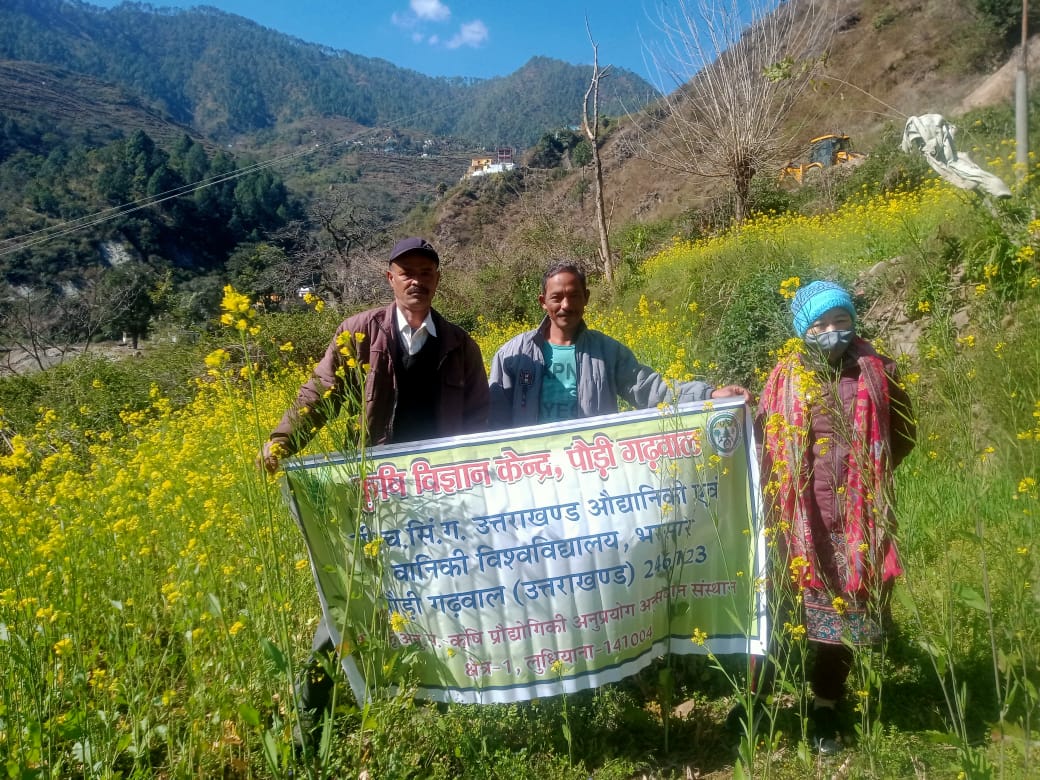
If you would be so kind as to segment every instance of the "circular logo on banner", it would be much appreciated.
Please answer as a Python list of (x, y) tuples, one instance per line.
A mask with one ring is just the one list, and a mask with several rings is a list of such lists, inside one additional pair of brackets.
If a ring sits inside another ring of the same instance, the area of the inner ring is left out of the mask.
[(740, 428), (733, 412), (720, 412), (710, 418), (708, 428), (708, 437), (715, 450), (719, 455), (728, 456), (734, 453), (740, 442)]

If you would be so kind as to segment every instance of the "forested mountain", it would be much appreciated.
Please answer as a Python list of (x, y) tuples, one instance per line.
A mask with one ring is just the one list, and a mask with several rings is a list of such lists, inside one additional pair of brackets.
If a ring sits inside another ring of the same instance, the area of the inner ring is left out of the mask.
[(0, 126), (0, 224), (0, 345), (32, 343), (31, 351), (39, 353), (45, 346), (104, 337), (123, 331), (136, 336), (146, 334), (153, 314), (180, 307), (185, 322), (207, 317), (230, 257), (302, 215), (302, 206), (276, 175), (264, 169), (243, 170), (229, 153), (211, 150), (185, 134), (167, 150), (157, 145), (145, 131), (136, 129), (126, 138), (95, 146), (84, 144), (84, 135), (56, 132), (45, 125), (6, 118)]
[[(130, 3), (106, 10), (75, 0), (6, 0), (0, 8), (0, 59), (40, 62), (122, 86), (154, 102), (176, 120), (212, 138), (225, 139), (309, 116), (341, 116), (366, 126), (407, 127), (442, 136), (453, 136), (488, 145), (529, 145), (547, 129), (577, 122), (592, 68), (537, 57), (511, 76), (484, 80), (434, 78), (394, 66), (389, 62), (303, 42), (237, 16), (206, 7), (183, 11)], [(612, 115), (644, 105), (656, 94), (651, 86), (630, 71), (615, 70), (602, 86), (602, 112)]]
[[(211, 322), (223, 283), (282, 307), (305, 286), (317, 285), (324, 298), (348, 305), (368, 303), (382, 290), (375, 261), (402, 229), (430, 235), (463, 270), (457, 299), (486, 301), (490, 290), (530, 302), (524, 274), (557, 251), (585, 259), (596, 256), (588, 142), (562, 127), (576, 123), (590, 70), (539, 57), (508, 77), (481, 81), (434, 79), (372, 59), (307, 44), (214, 9), (176, 11), (129, 3), (109, 11), (72, 0), (3, 0), (0, 17), (0, 348), (45, 334), (55, 345), (163, 326), (198, 329)], [(834, 41), (826, 60), (828, 73), (799, 107), (799, 117), (814, 117), (805, 137), (831, 130), (848, 131), (862, 150), (910, 114), (930, 110), (953, 116), (962, 98), (995, 62), (1006, 59), (1008, 31), (977, 10), (983, 0), (823, 0), (834, 12)], [(616, 250), (626, 263), (648, 249), (671, 220), (687, 220), (693, 232), (725, 218), (725, 204), (703, 179), (658, 165), (644, 153), (660, 140), (631, 117), (617, 117), (620, 101), (602, 107), (600, 158)], [(525, 146), (519, 169), (505, 176), (458, 182), (480, 146)], [(651, 88), (628, 73), (614, 71), (602, 84), (630, 110), (645, 103)], [(774, 197), (771, 169), (761, 171), (765, 196)]]
[[(388, 227), (459, 179), (473, 154), (484, 146), (528, 146), (551, 129), (577, 123), (592, 69), (537, 57), (511, 76), (484, 80), (433, 78), (375, 59), (310, 44), (213, 8), (176, 11), (132, 2), (107, 10), (77, 0), (3, 0), (0, 11), (0, 347), (18, 344), (41, 364), (44, 351), (123, 332), (145, 334), (158, 315), (186, 326), (205, 323), (228, 280), (253, 295), (281, 301), (314, 278), (337, 288), (343, 300), (362, 296), (353, 256), (381, 242)], [(603, 86), (601, 111), (608, 114), (644, 105), (655, 92), (634, 74), (617, 70)]]

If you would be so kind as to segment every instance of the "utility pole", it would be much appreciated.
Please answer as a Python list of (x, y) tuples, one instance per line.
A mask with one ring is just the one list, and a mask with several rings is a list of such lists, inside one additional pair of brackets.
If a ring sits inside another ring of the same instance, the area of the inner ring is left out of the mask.
[(1020, 185), (1026, 179), (1029, 157), (1028, 122), (1028, 78), (1027, 74), (1028, 60), (1028, 31), (1027, 27), (1028, 11), (1028, 0), (1023, 0), (1022, 6), (1021, 35), (1021, 52), (1019, 68), (1017, 74), (1016, 83), (1016, 177)]

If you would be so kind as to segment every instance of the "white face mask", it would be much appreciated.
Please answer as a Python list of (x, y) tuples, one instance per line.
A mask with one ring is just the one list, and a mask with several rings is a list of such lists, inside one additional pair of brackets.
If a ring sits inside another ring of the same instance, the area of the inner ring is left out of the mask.
[(847, 350), (855, 335), (855, 330), (845, 330), (826, 331), (815, 335), (806, 334), (804, 338), (806, 344), (820, 351), (830, 363), (836, 363)]

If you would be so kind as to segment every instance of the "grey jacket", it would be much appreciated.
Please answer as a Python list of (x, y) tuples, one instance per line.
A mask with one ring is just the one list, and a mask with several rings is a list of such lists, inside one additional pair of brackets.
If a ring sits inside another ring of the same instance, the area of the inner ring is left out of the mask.
[[(662, 402), (673, 400), (673, 392), (658, 373), (639, 363), (630, 349), (602, 332), (589, 329), (583, 323), (575, 341), (577, 373), (577, 403), (581, 418), (617, 412), (619, 396), (636, 408), (651, 408)], [(516, 336), (500, 348), (493, 358), (489, 380), (491, 397), (489, 428), (495, 430), (539, 423), (540, 393), (545, 364), (542, 350), (548, 330), (548, 320), (544, 319), (539, 327)], [(679, 402), (704, 400), (710, 397), (713, 387), (703, 382), (693, 381), (678, 385)]]

